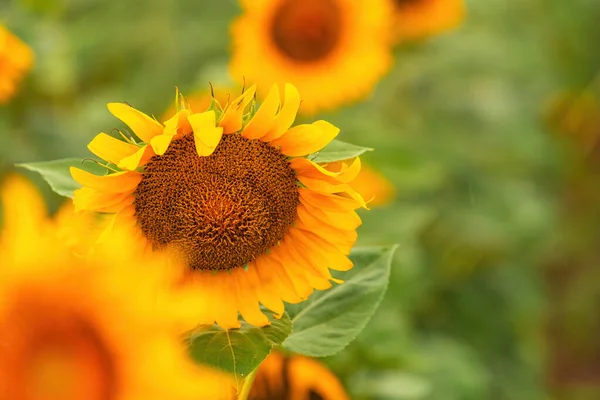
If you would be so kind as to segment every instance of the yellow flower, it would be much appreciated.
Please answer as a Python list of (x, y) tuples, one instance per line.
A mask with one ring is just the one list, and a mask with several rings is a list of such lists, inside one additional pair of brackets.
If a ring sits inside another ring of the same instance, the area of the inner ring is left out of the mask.
[(75, 168), (71, 170), (73, 178), (85, 187), (75, 191), (74, 203), (77, 210), (90, 210), (116, 214), (114, 223), (139, 227), (139, 239), (148, 242), (153, 249), (173, 249), (188, 267), (175, 287), (185, 305), (179, 310), (197, 323), (208, 324), (215, 322), (225, 328), (239, 327), (238, 311), (248, 323), (259, 326), (269, 324), (258, 303), (280, 315), (285, 311), (283, 302), (296, 303), (303, 301), (316, 289), (323, 290), (331, 287), (331, 270), (348, 270), (353, 266), (347, 256), (356, 239), (356, 228), (362, 222), (354, 210), (365, 205), (364, 200), (349, 184), (360, 171), (360, 160), (344, 165), (338, 173), (328, 171), (305, 156), (321, 149), (337, 135), (339, 130), (324, 120), (292, 127), (300, 102), (299, 94), (292, 85), (285, 85), (285, 103), (281, 103), (278, 87), (273, 86), (262, 106), (253, 113), (245, 112), (255, 96), (254, 86), (222, 108), (195, 114), (185, 107), (163, 124), (125, 104), (111, 103), (108, 107), (113, 114), (127, 124), (143, 142), (123, 141), (100, 132), (88, 146), (93, 153), (122, 171), (103, 176), (96, 176)]
[[(160, 257), (144, 258), (123, 231), (115, 231), (109, 246), (95, 248), (92, 258), (77, 257), (61, 235), (55, 235), (57, 225), (65, 222), (64, 215), (59, 221), (46, 221), (43, 203), (33, 188), (21, 178), (12, 177), (6, 183), (2, 195), (4, 206), (4, 226), (0, 249), (0, 398), (14, 400), (41, 399), (79, 400), (83, 399), (144, 400), (159, 399), (228, 399), (232, 390), (228, 380), (215, 372), (196, 366), (189, 360), (168, 316), (157, 311), (155, 285), (164, 265)], [(140, 261), (148, 271), (143, 274), (131, 266)], [(85, 232), (70, 232), (75, 238)]]
[(464, 0), (392, 0), (395, 4), (396, 10), (395, 14), (394, 35), (396, 41), (402, 41), (418, 39), (436, 34), (454, 28), (460, 24), (464, 18), (465, 10)]
[(390, 67), (393, 62), (389, 40), (393, 11), (391, 0), (244, 0), (245, 13), (232, 24), (233, 50), (230, 69), (235, 79), (256, 82), (260, 88), (268, 88), (273, 83), (283, 85), (286, 81), (296, 85), (303, 96), (302, 111), (308, 113), (329, 109), (366, 97)]
[[(362, 164), (361, 170), (354, 180), (350, 184), (354, 190), (360, 194), (363, 198), (367, 200), (370, 206), (384, 206), (390, 203), (395, 196), (395, 188), (391, 182), (384, 176), (376, 170), (368, 165)], [(325, 168), (330, 171), (337, 172), (343, 168), (344, 162), (329, 163)]]
[(18, 85), (26, 72), (31, 69), (33, 62), (33, 54), (30, 48), (0, 24), (0, 104), (7, 102), (14, 94)]
[(317, 399), (326, 400), (348, 400), (349, 398), (340, 382), (335, 375), (320, 363), (312, 359), (298, 355), (287, 356), (277, 352), (272, 352), (260, 366), (257, 373), (249, 395), (249, 400), (284, 400), (288, 399), (307, 400)]

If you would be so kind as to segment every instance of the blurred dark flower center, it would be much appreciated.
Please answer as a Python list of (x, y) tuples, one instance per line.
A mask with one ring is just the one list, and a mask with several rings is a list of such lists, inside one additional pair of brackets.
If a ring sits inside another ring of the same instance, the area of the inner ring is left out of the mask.
[(395, 4), (400, 8), (409, 6), (430, 1), (431, 0), (394, 0)]
[(4, 376), (9, 385), (2, 389), (10, 399), (83, 399), (113, 400), (118, 396), (117, 371), (113, 354), (92, 320), (65, 304), (58, 303), (55, 298), (42, 298), (24, 295), (17, 298), (13, 306), (9, 309), (11, 326), (0, 327), (0, 371), (9, 373), (8, 377)]
[(341, 10), (335, 0), (283, 0), (272, 16), (273, 21), (271, 32), (274, 44), (284, 55), (298, 62), (315, 62), (327, 57), (333, 52), (340, 40), (342, 28), (342, 19)]

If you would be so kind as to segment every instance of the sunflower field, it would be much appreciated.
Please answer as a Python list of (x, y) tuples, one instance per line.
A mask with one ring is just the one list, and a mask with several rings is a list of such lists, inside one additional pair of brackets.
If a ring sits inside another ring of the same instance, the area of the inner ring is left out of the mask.
[(0, 0), (0, 400), (600, 400), (600, 24), (600, 2), (593, 0), (148, 0), (143, 2), (108, 0)]

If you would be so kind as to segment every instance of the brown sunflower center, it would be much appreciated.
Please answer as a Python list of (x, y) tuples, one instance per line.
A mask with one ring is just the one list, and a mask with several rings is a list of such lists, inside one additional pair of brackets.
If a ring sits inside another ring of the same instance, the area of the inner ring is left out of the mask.
[(342, 20), (341, 11), (336, 0), (282, 0), (275, 11), (272, 20), (271, 33), (274, 44), (283, 54), (295, 61), (302, 62), (313, 62), (323, 59), (333, 52), (339, 42), (342, 31)]
[(76, 312), (63, 304), (52, 304), (55, 299), (44, 300), (23, 296), (17, 299), (9, 310), (8, 324), (0, 327), (0, 392), (11, 399), (111, 400), (117, 398), (118, 385), (114, 358), (94, 324), (87, 316)]
[(295, 174), (284, 157), (278, 150), (259, 140), (248, 140), (237, 134), (224, 135), (212, 156), (198, 157), (192, 134), (173, 141), (164, 156), (156, 156), (146, 165), (144, 176), (134, 193), (137, 219), (144, 234), (157, 248), (174, 247), (183, 255), (191, 269), (220, 270), (243, 267), (283, 239), (287, 231), (294, 221), (299, 200)]

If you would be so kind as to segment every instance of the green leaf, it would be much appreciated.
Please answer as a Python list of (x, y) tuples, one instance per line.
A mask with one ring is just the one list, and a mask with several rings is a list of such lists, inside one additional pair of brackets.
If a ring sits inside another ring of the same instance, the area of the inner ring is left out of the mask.
[(286, 307), (292, 318), (293, 332), (282, 345), (288, 350), (310, 356), (317, 357), (323, 357), (332, 355), (338, 352), (348, 345), (360, 333), (376, 310), (380, 303), (387, 288), (392, 259), (396, 246), (391, 247), (367, 247), (354, 249), (350, 256), (355, 265), (352, 270), (339, 276), (346, 282), (325, 291), (318, 291), (311, 295), (307, 301), (299, 304)]
[(250, 325), (242, 321), (241, 329), (224, 330), (216, 325), (200, 327), (192, 332), (189, 338), (190, 353), (195, 361), (213, 366), (244, 378), (253, 371), (267, 356), (274, 346), (279, 346), (291, 332), (291, 322), (287, 313), (280, 319), (275, 318), (271, 312), (265, 311), (271, 323), (270, 325), (262, 328)]
[(350, 159), (361, 155), (368, 151), (374, 150), (371, 148), (364, 147), (351, 144), (337, 140), (332, 140), (324, 149), (309, 156), (309, 159), (317, 163), (326, 163)]
[(102, 175), (106, 174), (107, 170), (94, 162), (84, 162), (84, 160), (76, 158), (63, 159), (50, 161), (17, 164), (15, 166), (39, 173), (50, 186), (53, 191), (62, 196), (67, 197), (73, 197), (73, 191), (81, 187), (71, 176), (69, 170), (72, 165), (97, 175)]

